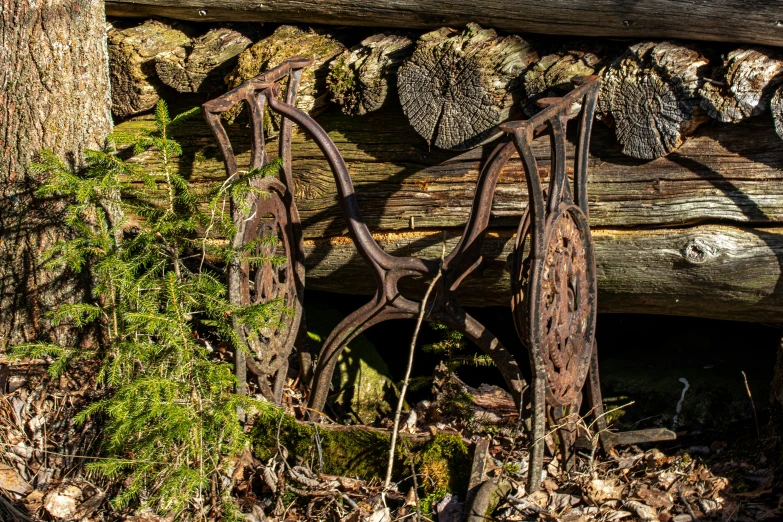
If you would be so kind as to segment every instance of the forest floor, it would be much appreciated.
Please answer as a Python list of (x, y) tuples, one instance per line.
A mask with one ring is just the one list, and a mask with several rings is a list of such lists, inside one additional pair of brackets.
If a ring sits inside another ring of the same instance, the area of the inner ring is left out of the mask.
[[(510, 397), (498, 387), (467, 388), (460, 380), (446, 377), (436, 384), (433, 400), (419, 404), (404, 425), (408, 436), (426, 438), (438, 433), (459, 435), (468, 448), (475, 448), (479, 440), (488, 440), (484, 476), (504, 478), (511, 491), (501, 499), (492, 520), (633, 521), (684, 522), (702, 520), (738, 521), (783, 520), (783, 476), (776, 466), (781, 450), (774, 437), (760, 437), (736, 443), (727, 437), (692, 445), (694, 438), (682, 433), (679, 440), (654, 447), (628, 446), (614, 449), (607, 453), (588, 447), (578, 451), (574, 468), (566, 472), (548, 452), (542, 491), (527, 495), (524, 487), (528, 454), (525, 436), (515, 437), (519, 423)], [(90, 420), (76, 425), (74, 415), (101, 395), (94, 383), (95, 367), (85, 362), (55, 380), (48, 375), (46, 361), (0, 362), (0, 520), (164, 521), (176, 519), (143, 512), (113, 511), (108, 500), (123, 484), (110, 484), (85, 471), (85, 463), (99, 457), (99, 424)], [(466, 491), (432, 491), (433, 470), (416, 470), (418, 490), (414, 488), (410, 472), (384, 493), (380, 478), (334, 476), (317, 472), (317, 462), (289, 453), (282, 438), (276, 454), (264, 462), (248, 451), (239, 458), (228, 480), (233, 482), (233, 493), (249, 522), (318, 520), (387, 522), (401, 520), (462, 521)], [(301, 412), (302, 390), (290, 386), (286, 391), (286, 408), (293, 416)], [(455, 396), (471, 397), (456, 408)], [(222, 520), (220, 513), (205, 519)]]

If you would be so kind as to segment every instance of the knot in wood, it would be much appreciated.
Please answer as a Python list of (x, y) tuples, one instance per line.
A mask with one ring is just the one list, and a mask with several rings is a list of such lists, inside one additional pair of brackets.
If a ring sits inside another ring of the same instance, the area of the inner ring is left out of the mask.
[(683, 250), (683, 256), (690, 264), (702, 264), (708, 261), (717, 254), (715, 246), (700, 238), (695, 238), (688, 241)]
[(529, 65), (539, 57), (526, 41), (516, 36), (500, 37), (492, 30), (487, 30), (471, 23), (462, 33), (455, 33), (452, 29), (444, 28), (426, 34), (421, 37), (412, 56), (399, 68), (397, 81), (402, 108), (414, 129), (430, 143), (443, 149), (464, 150), (478, 145), (498, 136), (497, 125), (508, 118), (523, 93), (520, 76)]

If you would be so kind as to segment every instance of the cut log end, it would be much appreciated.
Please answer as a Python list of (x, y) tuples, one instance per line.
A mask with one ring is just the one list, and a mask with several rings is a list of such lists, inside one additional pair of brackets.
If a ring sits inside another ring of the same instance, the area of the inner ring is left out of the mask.
[(657, 43), (645, 42), (631, 47), (602, 73), (602, 87), (598, 111), (609, 118), (616, 125), (616, 135), (626, 155), (641, 159), (655, 159), (676, 150), (691, 133), (706, 119), (699, 105), (698, 90), (702, 83), (704, 71), (709, 61), (693, 48), (675, 45), (668, 42)]
[(523, 93), (520, 77), (531, 63), (539, 58), (528, 42), (516, 36), (500, 37), (492, 30), (483, 29), (472, 23), (462, 32), (444, 28), (422, 35), (412, 56), (398, 70), (398, 85), (400, 100), (404, 111), (414, 129), (431, 144), (443, 149), (462, 150), (474, 147), (493, 138), (497, 133), (496, 126), (508, 118)]
[(770, 102), (770, 106), (775, 128), (777, 135), (783, 139), (783, 85), (777, 89)]
[(247, 24), (236, 24), (238, 27), (224, 26), (211, 29), (205, 34), (193, 40), (192, 44), (187, 47), (182, 46), (157, 56), (155, 65), (158, 76), (164, 83), (182, 93), (212, 93), (225, 88), (223, 78), (235, 64), (237, 56), (252, 44), (260, 35), (260, 26)]
[(350, 115), (361, 115), (380, 109), (389, 98), (389, 93), (396, 91), (396, 74), (400, 64), (413, 52), (413, 41), (408, 35), (380, 33), (367, 38), (353, 48), (344, 52), (330, 63), (327, 87), (334, 102), (338, 104), (344, 113)]
[[(313, 59), (313, 64), (303, 70), (296, 104), (297, 108), (314, 115), (324, 108), (326, 101), (325, 81), (328, 70), (327, 63), (346, 49), (343, 45), (325, 32), (291, 26), (280, 26), (273, 34), (250, 47), (240, 54), (236, 68), (226, 76), (225, 81), (228, 88), (233, 88), (264, 71), (273, 68), (292, 56), (301, 56)], [(241, 105), (224, 114), (228, 121), (233, 121), (241, 111)]]
[(754, 48), (740, 48), (729, 53), (720, 68), (715, 70), (711, 81), (704, 84), (700, 91), (702, 106), (712, 118), (722, 122), (736, 123), (746, 118), (764, 113), (776, 86), (783, 82), (783, 61), (780, 54), (768, 49)]
[(150, 20), (140, 25), (121, 30), (111, 30), (108, 35), (108, 47), (110, 66), (112, 105), (112, 113), (121, 118), (151, 109), (159, 99), (158, 91), (162, 84), (156, 75), (155, 60), (158, 55), (190, 45), (191, 39), (185, 32), (173, 26), (154, 20)]

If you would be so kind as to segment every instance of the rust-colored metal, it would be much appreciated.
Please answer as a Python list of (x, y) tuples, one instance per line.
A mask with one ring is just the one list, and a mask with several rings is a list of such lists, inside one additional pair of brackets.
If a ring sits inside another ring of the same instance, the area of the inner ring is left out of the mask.
[[(340, 322), (326, 339), (315, 370), (308, 404), (315, 418), (323, 411), (338, 357), (348, 343), (367, 328), (387, 320), (416, 318), (423, 303), (403, 296), (398, 289), (399, 280), (416, 275), (428, 280), (441, 272), (434, 296), (427, 304), (425, 319), (462, 332), (493, 359), (519, 406), (527, 384), (512, 353), (498, 339), (459, 305), (455, 293), (462, 281), (482, 264), (481, 252), (499, 174), (510, 159), (518, 155), (523, 161), (529, 197), (510, 260), (513, 318), (522, 343), (527, 347), (532, 373), (532, 440), (528, 491), (540, 488), (547, 410), (553, 423), (562, 423), (580, 410), (583, 386), (590, 374), (588, 400), (602, 427), (603, 413), (594, 344), (596, 313), (596, 283), (594, 250), (587, 217), (587, 185), (588, 149), (599, 84), (597, 76), (575, 78), (576, 88), (564, 97), (540, 100), (541, 111), (529, 120), (508, 122), (499, 127), (506, 135), (481, 168), (469, 218), (459, 242), (442, 261), (389, 255), (376, 243), (363, 219), (345, 162), (328, 134), (309, 116), (294, 106), (301, 69), (310, 62), (296, 57), (204, 105), (205, 115), (223, 151), (229, 178), (239, 173), (231, 146), (219, 115), (241, 101), (249, 105), (254, 138), (251, 168), (265, 165), (263, 127), (264, 111), (267, 107), (281, 116), (280, 155), (284, 162), (280, 177), (258, 181), (270, 197), (253, 200), (251, 216), (244, 215), (235, 201), (233, 218), (238, 230), (231, 243), (238, 249), (254, 239), (267, 235), (278, 236), (278, 247), (260, 253), (285, 255), (289, 263), (281, 267), (262, 265), (254, 271), (239, 257), (229, 268), (229, 293), (233, 302), (246, 304), (279, 297), (294, 311), (287, 323), (256, 335), (240, 329), (240, 337), (250, 345), (254, 357), (246, 363), (267, 385), (266, 376), (278, 371), (275, 391), (282, 390), (280, 374), (303, 322), (301, 309), (304, 278), (301, 225), (294, 201), (291, 168), (291, 127), (294, 123), (309, 133), (324, 154), (333, 172), (343, 216), (358, 253), (372, 270), (376, 283), (375, 297)], [(548, 133), (551, 144), (551, 173), (545, 190), (531, 146), (534, 139)], [(579, 123), (573, 171), (573, 188), (567, 175), (566, 130), (569, 120), (577, 118)], [(566, 422), (560, 437), (569, 460), (571, 446), (577, 432), (573, 423)], [(237, 377), (243, 386), (245, 362), (237, 351)], [(286, 100), (279, 100), (280, 87), (275, 83), (289, 76)]]

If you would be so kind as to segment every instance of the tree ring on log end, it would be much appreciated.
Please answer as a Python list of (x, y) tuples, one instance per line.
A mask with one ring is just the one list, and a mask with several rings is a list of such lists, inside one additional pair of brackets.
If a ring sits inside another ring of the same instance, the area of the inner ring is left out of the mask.
[[(582, 211), (577, 206), (561, 203), (557, 210), (550, 215), (545, 226), (543, 261), (536, 274), (529, 256), (524, 260), (525, 239), (529, 234), (529, 219), (523, 219), (518, 235), (512, 279), (515, 298), (514, 314), (517, 327), (527, 341), (531, 359), (531, 366), (536, 367), (536, 359), (546, 371), (547, 389), (547, 403), (556, 406), (567, 406), (575, 403), (580, 394), (588, 372), (594, 339), (597, 306), (594, 250), (587, 221)], [(537, 317), (529, 317), (532, 299), (538, 303)]]
[(277, 371), (290, 354), (301, 322), (303, 289), (302, 280), (297, 273), (296, 250), (291, 217), (292, 213), (286, 206), (284, 186), (273, 178), (266, 178), (273, 181), (269, 184), (268, 196), (259, 198), (253, 209), (253, 216), (246, 229), (243, 244), (250, 247), (243, 262), (242, 305), (275, 303), (280, 315), (267, 322), (260, 328), (254, 330), (247, 326), (243, 326), (256, 363), (254, 367), (267, 376)]
[(697, 127), (708, 119), (701, 108), (697, 92), (704, 80), (704, 72), (709, 61), (694, 49), (665, 42), (646, 42), (632, 46), (608, 68), (602, 72), (602, 84), (598, 108), (599, 113), (610, 116), (616, 127), (616, 134), (625, 154), (638, 159), (655, 159), (676, 150)]
[(512, 108), (516, 107), (523, 94), (521, 75), (538, 56), (526, 41), (517, 36), (498, 37), (495, 31), (482, 28), (475, 24), (469, 24), (463, 32), (455, 33), (453, 29), (443, 28), (423, 35), (417, 43), (413, 55), (400, 66), (397, 76), (399, 97), (403, 110), (414, 129), (431, 144), (443, 149), (466, 150), (498, 136), (497, 125), (509, 118)]

